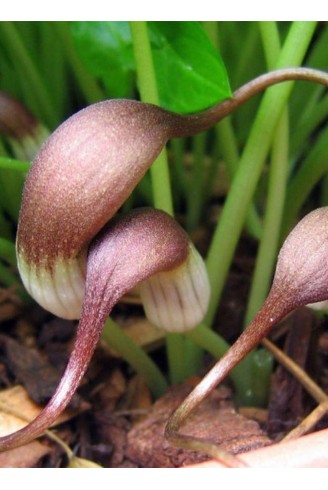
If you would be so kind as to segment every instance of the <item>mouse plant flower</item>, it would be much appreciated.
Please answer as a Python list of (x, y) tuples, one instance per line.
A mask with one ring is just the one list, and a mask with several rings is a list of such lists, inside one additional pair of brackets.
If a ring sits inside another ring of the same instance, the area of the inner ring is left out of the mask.
[(328, 207), (323, 207), (315, 210), (304, 217), (295, 227), (288, 236), (282, 246), (277, 260), (276, 269), (271, 288), (266, 300), (254, 319), (224, 356), (220, 359), (172, 416), (166, 428), (166, 436), (175, 444), (192, 449), (193, 442), (184, 436), (177, 433), (179, 428), (190, 413), (224, 378), (284, 317), (298, 307), (327, 300), (328, 296)]
[(0, 91), (0, 134), (4, 136), (11, 147), (16, 158), (23, 160), (32, 160), (42, 144), (49, 135), (48, 131), (23, 104), (6, 92)]
[[(84, 302), (75, 342), (68, 364), (57, 389), (51, 400), (39, 416), (25, 428), (18, 432), (0, 439), (0, 446), (2, 450), (22, 444), (39, 435), (57, 418), (59, 413), (66, 407), (78, 386), (91, 358), (98, 341), (105, 322), (112, 308), (127, 291), (139, 284), (142, 291), (146, 287), (146, 299), (151, 296), (151, 304), (152, 318), (157, 326), (169, 330), (182, 330), (191, 328), (200, 322), (206, 311), (209, 297), (209, 288), (204, 263), (194, 248), (187, 235), (174, 219), (162, 211), (146, 208), (140, 208), (122, 217), (116, 217), (95, 237), (88, 251)], [(172, 314), (166, 312), (168, 302), (170, 305), (168, 309)], [(177, 318), (173, 315), (173, 311), (177, 311)], [(151, 283), (156, 277), (156, 284)]]
[(113, 100), (96, 103), (82, 110), (65, 121), (48, 139), (36, 157), (27, 179), (23, 196), (17, 236), (17, 251), (18, 265), (24, 285), (31, 294), (44, 308), (61, 317), (71, 319), (80, 317), (84, 292), (86, 253), (90, 242), (97, 233), (114, 215), (133, 190), (170, 138), (194, 135), (210, 127), (256, 94), (272, 84), (292, 79), (301, 79), (327, 83), (326, 74), (317, 70), (301, 68), (279, 70), (263, 75), (246, 84), (236, 91), (233, 97), (203, 112), (191, 116), (175, 114), (153, 105), (131, 100)]
[[(48, 426), (66, 406), (77, 387), (89, 361), (109, 312), (122, 295), (138, 284), (147, 315), (155, 325), (168, 331), (184, 331), (197, 325), (205, 315), (209, 299), (209, 285), (204, 263), (187, 236), (174, 219), (160, 211), (149, 210), (131, 214), (135, 219), (123, 218), (107, 229), (105, 226), (121, 206), (154, 160), (176, 128), (179, 117), (154, 106), (127, 100), (113, 100), (92, 105), (71, 117), (58, 128), (45, 143), (35, 158), (25, 183), (19, 220), (16, 245), (18, 266), (24, 285), (33, 298), (46, 309), (58, 316), (69, 319), (80, 319), (74, 350), (58, 389), (40, 417), (22, 432), (0, 441), (0, 448), (12, 447), (34, 437)], [(98, 234), (107, 230), (104, 240), (99, 238)], [(111, 261), (111, 266), (106, 270), (105, 264)]]
[[(237, 108), (251, 97), (272, 84), (288, 80), (300, 79), (327, 83), (326, 74), (317, 70), (292, 68), (275, 71), (261, 76), (238, 89), (232, 98), (195, 115), (178, 115), (153, 105), (131, 100), (113, 100), (96, 103), (71, 116), (45, 142), (35, 158), (26, 180), (19, 219), (16, 245), (18, 266), (24, 285), (33, 298), (46, 309), (58, 316), (69, 319), (79, 319), (75, 343), (65, 372), (54, 395), (39, 416), (22, 430), (0, 439), (0, 451), (25, 443), (43, 432), (67, 405), (86, 370), (99, 338), (102, 327), (113, 306), (128, 291), (138, 285), (146, 314), (155, 325), (168, 331), (180, 332), (193, 328), (202, 320), (207, 308), (210, 291), (204, 263), (185, 233), (173, 219), (161, 211), (143, 209), (111, 220), (161, 151), (169, 138), (194, 135), (210, 127)], [(249, 345), (259, 337), (257, 326), (251, 329)]]

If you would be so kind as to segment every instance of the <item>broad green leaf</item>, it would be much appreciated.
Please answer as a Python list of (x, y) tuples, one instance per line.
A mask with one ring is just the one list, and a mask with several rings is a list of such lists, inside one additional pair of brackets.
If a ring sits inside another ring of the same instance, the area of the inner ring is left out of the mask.
[[(231, 95), (228, 78), (223, 62), (211, 44), (198, 22), (148, 22), (149, 30), (161, 104), (165, 108), (175, 111), (187, 113), (199, 111)], [(80, 58), (90, 72), (104, 83), (110, 97), (132, 97), (132, 83), (135, 77), (135, 69), (131, 35), (128, 22), (73, 22), (71, 25), (73, 38)]]
[(161, 104), (168, 109), (187, 113), (201, 110), (231, 96), (229, 83), (224, 65), (198, 22), (150, 22), (149, 24), (154, 61)]
[(108, 92), (109, 96), (114, 98), (125, 97), (130, 95), (135, 70), (130, 30), (128, 22), (81, 22), (76, 21), (71, 23), (71, 30), (78, 55), (90, 73), (102, 81)]

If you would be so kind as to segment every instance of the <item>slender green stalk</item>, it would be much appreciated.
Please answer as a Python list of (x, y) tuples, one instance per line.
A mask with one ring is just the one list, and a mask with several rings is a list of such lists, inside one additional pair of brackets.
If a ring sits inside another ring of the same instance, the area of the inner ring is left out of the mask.
[(6, 149), (2, 140), (0, 138), (0, 154), (1, 158), (3, 156), (7, 156), (8, 153)]
[[(0, 234), (3, 238), (10, 239), (12, 236), (12, 231), (10, 226), (7, 220), (4, 215), (3, 202), (3, 198), (0, 197)], [(3, 144), (1, 140), (0, 141), (0, 168), (2, 168), (1, 163), (2, 159), (7, 159), (6, 154), (6, 152)], [(1, 187), (1, 182), (0, 184), (0, 189)]]
[(58, 123), (58, 118), (55, 107), (53, 105), (47, 89), (44, 82), (22, 40), (13, 22), (1, 22), (1, 28), (2, 32), (5, 36), (12, 54), (15, 66), (19, 68), (19, 72), (22, 77), (24, 73), (24, 83), (28, 83), (30, 89), (39, 102), (39, 107), (41, 112), (44, 116), (46, 121), (49, 126), (54, 126)]
[(202, 24), (205, 32), (207, 35), (212, 44), (215, 48), (218, 48), (218, 21), (204, 21)]
[(204, 202), (204, 183), (205, 179), (204, 170), (205, 170), (204, 165), (206, 145), (206, 133), (202, 133), (193, 137), (193, 157), (191, 173), (191, 178), (189, 190), (187, 197), (188, 202), (186, 222), (187, 229), (190, 233), (198, 226), (202, 211)]
[(274, 69), (281, 49), (280, 36), (278, 28), (277, 22), (273, 21), (263, 21), (258, 24), (260, 33), (266, 61), (267, 67), (270, 70)]
[(294, 159), (299, 156), (300, 153), (304, 147), (311, 145), (310, 136), (316, 129), (319, 126), (324, 122), (327, 117), (328, 113), (328, 95), (324, 95), (321, 99), (318, 100), (311, 113), (304, 114), (299, 124), (296, 129), (294, 138), (291, 139), (291, 153)]
[[(236, 84), (236, 86), (240, 86), (246, 80), (252, 78), (254, 72), (252, 72), (255, 63), (254, 56), (256, 52), (259, 45), (259, 37), (257, 25), (256, 21), (249, 23), (249, 28), (247, 29), (245, 39), (243, 39), (242, 48), (242, 56), (239, 48), (237, 53), (238, 59), (238, 63), (236, 69), (236, 73), (234, 81)], [(240, 27), (237, 22), (237, 30), (236, 35), (238, 35), (238, 31)]]
[[(217, 136), (219, 140), (220, 148), (221, 152), (229, 174), (229, 175), (232, 182), (237, 170), (239, 160), (239, 156), (235, 134), (231, 122), (231, 118), (227, 118), (223, 120), (216, 126)], [(260, 239), (262, 232), (262, 224), (258, 214), (254, 203), (251, 203), (246, 222), (248, 232), (255, 238)]]
[[(292, 100), (290, 104), (290, 121), (292, 130), (290, 136), (290, 147), (293, 160), (301, 155), (304, 148), (308, 147), (309, 141), (308, 136), (303, 134), (303, 124), (310, 118), (315, 117), (322, 110), (323, 96), (326, 92), (325, 88), (319, 85), (309, 84), (296, 84)], [(321, 24), (316, 33), (315, 43), (313, 42), (309, 51), (306, 61), (307, 66), (315, 67), (327, 71), (328, 67), (327, 58), (328, 30), (326, 25)]]
[[(237, 169), (239, 158), (238, 146), (236, 136), (233, 127), (231, 117), (227, 117), (218, 124), (216, 126), (216, 132), (221, 152), (231, 180), (233, 180), (233, 178)], [(262, 231), (261, 221), (259, 217), (254, 203), (252, 203), (247, 217), (246, 225), (248, 230), (251, 235), (258, 239), (260, 238)], [(256, 30), (251, 28), (248, 38), (250, 41), (248, 44), (250, 49), (256, 37)], [(216, 24), (216, 37), (211, 38), (214, 45), (219, 53), (219, 48), (218, 27)], [(242, 59), (245, 61), (245, 55), (244, 51)], [(238, 67), (240, 68), (241, 64), (239, 62)], [(251, 52), (249, 50), (249, 56), (251, 56)]]
[[(244, 322), (244, 327), (247, 327), (264, 302), (270, 287), (273, 272), (279, 246), (281, 226), (283, 214), (286, 191), (288, 170), (288, 118), (285, 110), (278, 126), (273, 144), (269, 180), (269, 187), (265, 214), (263, 224), (263, 233), (258, 250)], [(252, 386), (251, 391), (255, 399), (255, 405), (263, 405), (267, 397), (267, 393), (270, 385), (267, 373), (262, 374), (262, 365), (257, 373), (254, 357), (246, 357), (242, 363), (245, 371), (249, 368), (250, 382)], [(265, 383), (261, 386), (261, 380)]]
[(219, 144), (220, 149), (226, 165), (231, 180), (232, 181), (238, 166), (239, 156), (238, 147), (236, 138), (231, 121), (231, 117), (227, 117), (220, 122), (216, 126), (216, 132)]
[[(271, 382), (272, 372), (274, 363), (274, 359), (270, 352), (263, 348), (253, 351), (239, 366), (240, 370), (243, 371), (245, 367), (244, 363), (246, 359), (250, 359), (251, 381), (252, 379), (250, 391), (245, 393), (245, 387), (237, 392), (237, 402), (241, 403), (245, 403), (245, 397), (247, 405), (267, 407), (269, 399), (269, 390)], [(243, 395), (239, 401), (238, 399), (238, 395)]]
[(288, 193), (286, 201), (284, 217), (282, 229), (282, 240), (285, 237), (296, 220), (302, 205), (317, 182), (324, 176), (328, 169), (328, 127), (320, 134), (321, 135), (295, 175), (291, 180), (288, 189)]
[[(206, 325), (202, 324), (194, 329), (186, 333), (185, 336), (194, 343), (212, 355), (217, 359), (219, 359), (226, 353), (230, 346), (223, 338), (210, 329)], [(244, 385), (244, 381), (243, 371), (237, 366), (229, 375), (233, 381), (237, 390), (238, 391), (242, 391)]]
[(94, 77), (88, 73), (77, 55), (70, 31), (68, 22), (56, 22), (54, 27), (61, 41), (62, 47), (77, 82), (88, 103), (94, 103), (105, 99), (106, 97), (103, 91), (102, 91)]
[[(137, 22), (130, 22), (137, 73), (138, 85), (142, 101), (159, 105), (159, 98), (154, 67), (152, 57), (146, 22)], [(154, 200), (154, 206), (173, 215), (173, 201), (171, 191), (169, 171), (166, 150), (164, 149), (153, 164), (150, 170), (151, 174)], [(175, 334), (168, 334), (166, 338), (167, 351), (170, 376), (172, 383), (179, 383), (185, 376), (185, 363), (184, 340), (182, 336)]]
[(0, 258), (3, 259), (11, 265), (16, 267), (16, 257), (15, 244), (9, 240), (0, 237)]
[(20, 207), (21, 203), (21, 198), (24, 181), (23, 175), (16, 173), (9, 172), (0, 170), (0, 201), (4, 210), (6, 211), (15, 224), (17, 221)]
[(12, 231), (11, 227), (6, 218), (4, 215), (4, 210), (2, 209), (3, 207), (0, 198), (0, 233), (1, 237), (5, 238), (10, 240), (12, 237)]
[[(252, 283), (245, 318), (246, 327), (252, 320), (256, 313), (263, 304), (269, 290), (279, 245), (281, 225), (283, 216), (284, 207), (287, 184), (288, 168), (289, 140), (288, 117), (287, 111), (285, 110), (278, 125), (273, 141), (272, 150), (269, 179), (269, 184), (263, 228), (263, 234), (258, 251)], [(280, 46), (279, 35), (276, 23), (272, 22), (263, 22), (259, 24), (267, 60), (268, 68), (272, 69), (279, 55)]]
[(322, 179), (322, 181), (320, 187), (320, 205), (323, 206), (327, 206), (328, 204), (328, 176), (326, 173)]
[(2, 207), (16, 223), (19, 211), (24, 180), (24, 175), (29, 168), (29, 163), (20, 161), (6, 157), (0, 157), (0, 200)]
[[(221, 152), (231, 180), (233, 179), (236, 171), (239, 159), (239, 155), (237, 142), (231, 119), (232, 118), (228, 117), (216, 125), (216, 132)], [(252, 202), (247, 218), (246, 226), (251, 235), (258, 239), (260, 238), (262, 229), (261, 222), (254, 204)], [(204, 27), (212, 43), (219, 53), (219, 41), (218, 30), (219, 24), (216, 22), (205, 22)], [(256, 34), (256, 29), (251, 29), (248, 44), (249, 49), (253, 46)], [(240, 68), (243, 61), (248, 60), (244, 50), (242, 60), (239, 60), (238, 67)], [(251, 51), (248, 51), (249, 56), (251, 56)]]
[(158, 397), (165, 393), (168, 387), (165, 379), (160, 370), (147, 354), (127, 336), (121, 328), (110, 318), (106, 322), (102, 335), (102, 339), (112, 348), (120, 354), (136, 371), (139, 374), (145, 379), (154, 396)]
[(0, 260), (0, 284), (7, 287), (18, 286), (19, 282), (17, 276), (10, 271), (8, 267), (4, 266), (2, 262)]
[[(243, 226), (247, 212), (264, 164), (265, 159), (268, 153), (275, 129), (294, 84), (290, 82), (269, 89), (264, 95), (245, 148), (240, 160), (237, 172), (222, 212), (217, 228), (213, 237), (207, 259), (207, 263), (212, 291), (212, 297), (205, 323), (211, 326), (230, 266)], [(310, 43), (316, 26), (316, 22), (295, 22), (291, 26), (277, 63), (276, 68), (299, 65), (302, 61)]]
[(177, 209), (181, 209), (184, 203), (188, 200), (189, 191), (188, 184), (186, 176), (186, 169), (184, 157), (185, 155), (185, 139), (172, 139), (170, 142), (170, 147), (172, 154), (172, 159), (174, 163), (171, 170), (172, 174), (172, 183), (174, 202)]
[(51, 93), (54, 101), (61, 121), (67, 113), (66, 109), (68, 104), (69, 90), (66, 89), (69, 82), (67, 76), (67, 66), (64, 59), (62, 47), (57, 35), (56, 26), (57, 22), (41, 21), (43, 22), (38, 23), (39, 28), (40, 50), (39, 48), (40, 66), (42, 66), (42, 72), (47, 81)]
[[(249, 367), (251, 374), (257, 378), (250, 386), (249, 374), (245, 369), (244, 361), (235, 367), (229, 374), (229, 376), (233, 382), (236, 392), (236, 397), (238, 402), (245, 405), (264, 405), (267, 400), (267, 395), (272, 366), (272, 356), (265, 351), (265, 349), (260, 350), (249, 355)], [(225, 340), (203, 324), (191, 331), (186, 333), (186, 337), (217, 359), (220, 359), (226, 353), (230, 346)], [(245, 391), (248, 387), (248, 392)]]
[[(206, 174), (204, 188), (204, 207), (206, 208), (209, 202), (212, 198), (216, 191), (215, 188), (218, 181), (218, 175), (220, 162), (222, 162), (222, 158), (220, 152), (220, 146), (217, 138), (216, 137), (214, 143), (209, 155), (210, 159), (208, 167)], [(223, 188), (228, 188), (229, 180), (227, 175), (227, 178), (224, 177), (221, 182)]]
[(21, 161), (8, 157), (2, 157), (1, 155), (0, 160), (0, 169), (15, 171), (19, 173), (25, 173), (29, 170), (30, 166), (30, 163), (25, 161)]
[[(155, 73), (146, 22), (138, 22), (130, 22), (137, 71), (138, 85), (142, 101), (155, 104), (160, 105)], [(153, 186), (154, 200), (155, 207), (162, 209), (173, 216), (173, 202), (171, 189), (168, 162), (166, 150), (164, 150), (153, 164), (151, 168), (151, 173)]]

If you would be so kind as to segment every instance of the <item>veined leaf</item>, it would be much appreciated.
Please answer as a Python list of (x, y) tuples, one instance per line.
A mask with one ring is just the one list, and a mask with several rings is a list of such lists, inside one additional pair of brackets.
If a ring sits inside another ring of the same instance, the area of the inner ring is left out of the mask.
[(201, 26), (198, 22), (149, 22), (150, 32), (155, 67), (161, 103), (165, 108), (179, 112), (186, 113), (199, 111), (231, 96), (230, 86), (224, 64), (207, 37)]
[[(231, 96), (228, 78), (224, 64), (198, 22), (148, 22), (161, 105), (167, 109), (185, 113), (196, 112)], [(90, 72), (102, 81), (106, 88), (110, 97), (133, 97), (132, 84), (135, 77), (135, 69), (132, 46), (132, 41), (128, 22), (72, 22), (72, 33), (80, 58)]]

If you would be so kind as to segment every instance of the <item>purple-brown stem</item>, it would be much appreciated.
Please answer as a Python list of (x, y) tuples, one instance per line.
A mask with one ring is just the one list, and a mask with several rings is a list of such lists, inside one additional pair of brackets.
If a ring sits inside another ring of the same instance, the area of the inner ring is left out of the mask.
[(8, 94), (0, 91), (0, 133), (8, 137), (19, 139), (29, 135), (33, 135), (38, 125), (38, 122), (29, 110), (17, 100)]
[(179, 429), (186, 418), (226, 376), (271, 330), (280, 320), (297, 307), (321, 301), (328, 300), (328, 207), (323, 207), (315, 210), (304, 217), (295, 227), (286, 239), (279, 253), (273, 284), (264, 304), (252, 322), (227, 352), (215, 365), (196, 387), (170, 418), (166, 428), (166, 437), (176, 445), (185, 447), (185, 442), (189, 438), (178, 433)]
[(172, 135), (169, 137), (182, 137), (189, 136), (196, 134), (209, 128), (236, 110), (254, 96), (262, 92), (267, 88), (281, 82), (297, 80), (309, 81), (328, 86), (328, 76), (325, 72), (311, 68), (299, 67), (284, 68), (272, 71), (259, 76), (248, 82), (234, 92), (233, 97), (217, 104), (205, 111), (190, 116), (184, 115), (178, 116), (172, 125)]
[(189, 438), (178, 433), (180, 427), (189, 415), (230, 372), (239, 363), (249, 354), (282, 318), (295, 308), (294, 302), (288, 302), (285, 298), (285, 291), (273, 287), (263, 306), (249, 326), (240, 336), (223, 357), (219, 360), (194, 389), (169, 419), (165, 431), (165, 435), (170, 441), (178, 446), (186, 447), (183, 442)]
[(286, 68), (261, 75), (235, 91), (232, 98), (224, 101), (203, 112), (191, 115), (181, 115), (164, 110), (156, 106), (131, 100), (111, 100), (94, 104), (74, 115), (62, 124), (51, 136), (40, 151), (34, 162), (26, 181), (19, 222), (17, 245), (18, 255), (22, 255), (25, 261), (38, 267), (42, 265), (51, 271), (54, 263), (59, 257), (65, 260), (79, 256), (93, 238), (123, 204), (170, 138), (194, 135), (209, 128), (238, 108), (256, 94), (277, 83), (290, 80), (305, 80), (328, 85), (328, 75), (324, 72), (308, 68)]
[(0, 438), (0, 451), (5, 451), (20, 446), (29, 442), (39, 436), (53, 424), (60, 414), (67, 406), (79, 385), (82, 378), (86, 371), (98, 342), (105, 320), (113, 305), (106, 305), (106, 312), (99, 308), (99, 312), (95, 308), (90, 311), (85, 307), (77, 330), (75, 342), (67, 366), (58, 386), (50, 401), (36, 418), (24, 428), (9, 435)]
[(131, 211), (128, 215), (114, 219), (95, 239), (90, 248), (87, 263), (86, 286), (85, 298), (81, 317), (77, 331), (74, 345), (68, 364), (54, 395), (38, 417), (24, 428), (10, 435), (0, 438), (0, 451), (8, 450), (26, 443), (42, 434), (53, 423), (68, 404), (79, 385), (92, 357), (105, 322), (112, 308), (123, 295), (137, 284), (158, 272), (177, 268), (187, 258), (189, 249), (189, 240), (187, 235), (173, 219), (164, 212), (148, 208), (142, 208)]

